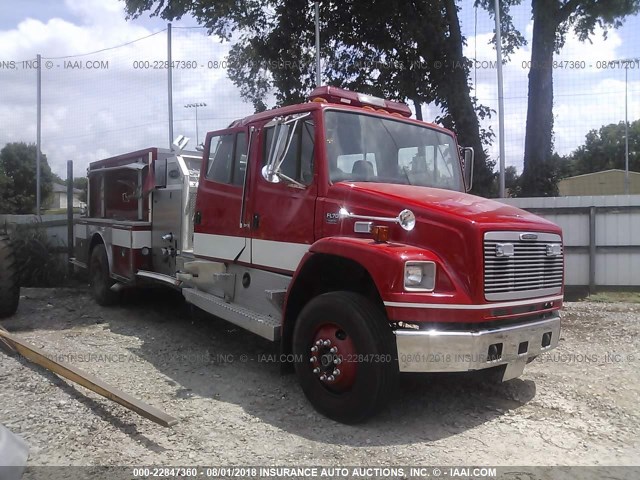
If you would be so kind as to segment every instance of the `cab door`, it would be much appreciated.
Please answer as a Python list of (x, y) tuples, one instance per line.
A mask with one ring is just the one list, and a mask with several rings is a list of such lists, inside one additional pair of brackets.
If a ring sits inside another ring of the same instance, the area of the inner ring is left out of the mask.
[(252, 167), (251, 199), (247, 217), (251, 228), (251, 248), (252, 264), (257, 267), (287, 274), (294, 272), (302, 258), (314, 241), (315, 204), (318, 192), (317, 188), (316, 133), (314, 116), (308, 113), (305, 118), (296, 123), (287, 151), (280, 166), (280, 175), (267, 175), (266, 171), (269, 154), (273, 147), (275, 127), (271, 121), (258, 129), (257, 142), (252, 146), (258, 150), (257, 160)]
[(244, 178), (247, 166), (247, 128), (235, 128), (212, 132), (207, 135), (199, 183), (194, 220), (194, 255), (212, 260), (233, 261), (250, 264), (250, 251), (247, 247), (248, 239), (248, 231), (240, 226)]

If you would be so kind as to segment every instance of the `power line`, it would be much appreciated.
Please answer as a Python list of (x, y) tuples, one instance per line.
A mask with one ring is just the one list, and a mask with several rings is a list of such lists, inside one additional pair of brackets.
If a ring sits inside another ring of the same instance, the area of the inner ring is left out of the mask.
[(168, 29), (164, 29), (160, 30), (143, 37), (118, 45), (86, 53), (70, 55), (53, 57), (41, 57), (46, 60), (63, 59), (68, 58), (81, 57), (91, 55), (108, 51), (127, 46), (140, 41), (154, 36), (158, 34), (166, 31)]

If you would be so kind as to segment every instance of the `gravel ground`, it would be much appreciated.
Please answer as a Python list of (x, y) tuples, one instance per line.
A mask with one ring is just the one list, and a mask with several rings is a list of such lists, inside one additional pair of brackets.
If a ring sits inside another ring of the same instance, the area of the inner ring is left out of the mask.
[(640, 303), (565, 303), (562, 337), (558, 349), (528, 366), (521, 378), (490, 386), (469, 375), (404, 376), (395, 401), (382, 414), (360, 426), (347, 426), (330, 421), (316, 413), (305, 399), (293, 375), (281, 375), (275, 346), (220, 320), (192, 312), (177, 296), (155, 291), (129, 295), (120, 307), (99, 308), (84, 289), (24, 289), (18, 314), (2, 323), (9, 331), (180, 419), (179, 424), (166, 429), (20, 358), (0, 354), (0, 423), (23, 437), (31, 448), (29, 465), (512, 465), (638, 465), (640, 448), (640, 368)]

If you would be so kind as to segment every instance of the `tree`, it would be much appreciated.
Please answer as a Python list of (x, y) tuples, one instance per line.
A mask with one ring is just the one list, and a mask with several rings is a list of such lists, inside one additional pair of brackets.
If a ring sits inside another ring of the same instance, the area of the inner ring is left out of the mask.
[(9, 213), (10, 207), (6, 204), (4, 192), (7, 191), (11, 182), (4, 172), (1, 161), (0, 164), (0, 213)]
[[(321, 2), (323, 74), (330, 84), (402, 101), (412, 101), (416, 107), (417, 117), (421, 118), (421, 104), (433, 102), (445, 113), (435, 120), (456, 132), (461, 144), (474, 147), (476, 154), (474, 192), (488, 196), (493, 193), (494, 163), (488, 160), (483, 147), (491, 140), (492, 132), (480, 129), (478, 119), (491, 114), (488, 108), (476, 104), (470, 94), (469, 77), (470, 62), (462, 54), (464, 39), (461, 33), (456, 0), (420, 0), (409, 2), (402, 0), (347, 0)], [(229, 55), (229, 76), (258, 111), (266, 109), (266, 100), (272, 92), (278, 106), (304, 101), (315, 85), (313, 3), (299, 0), (254, 0), (209, 2), (205, 0), (189, 2), (174, 0), (126, 0), (128, 14), (134, 17), (148, 11), (170, 21), (189, 13), (213, 33), (226, 40), (237, 33), (237, 41)]]
[(521, 180), (521, 188), (523, 196), (545, 196), (553, 193), (558, 189), (553, 180), (551, 160), (553, 145), (553, 56), (563, 47), (567, 32), (572, 28), (582, 42), (594, 34), (596, 26), (602, 27), (606, 35), (607, 29), (619, 27), (626, 16), (637, 13), (640, 9), (640, 0), (532, 0), (533, 31), (532, 40), (531, 67), (529, 75), (529, 84), (523, 173)]
[(505, 169), (505, 188), (507, 192), (507, 196), (512, 197), (517, 197), (519, 192), (519, 187), (518, 183), (519, 181), (519, 175), (517, 171), (515, 166), (507, 166)]
[[(0, 152), (0, 209), (1, 213), (21, 214), (34, 213), (36, 206), (36, 160), (37, 154), (36, 145), (21, 142), (7, 144)], [(45, 155), (41, 154), (41, 198), (44, 199), (51, 194), (53, 176)]]
[[(577, 175), (596, 172), (611, 169), (625, 169), (625, 125), (623, 121), (619, 123), (603, 126), (598, 130), (592, 130), (586, 135), (585, 144), (572, 153), (570, 157), (573, 173)], [(630, 123), (628, 130), (629, 136), (629, 170), (640, 172), (640, 119)]]
[[(544, 196), (553, 195), (557, 190), (556, 180), (558, 166), (552, 157), (553, 145), (553, 56), (560, 51), (564, 44), (568, 32), (572, 29), (581, 41), (587, 41), (595, 32), (596, 27), (602, 28), (605, 37), (609, 29), (620, 27), (625, 17), (637, 13), (640, 9), (640, 0), (531, 0), (533, 24), (531, 63), (529, 82), (524, 159), (524, 168), (520, 180), (520, 191), (523, 196)], [(522, 36), (514, 29), (509, 11), (511, 6), (520, 4), (523, 0), (500, 0), (502, 37), (507, 54), (524, 43)], [(495, 0), (476, 0), (476, 4), (486, 9), (493, 15)]]
[[(495, 176), (492, 169), (496, 162), (489, 162), (481, 142), (479, 123), (474, 106), (475, 102), (471, 99), (469, 81), (470, 62), (464, 57), (462, 52), (465, 40), (461, 33), (458, 15), (458, 8), (454, 0), (444, 0), (444, 10), (448, 25), (448, 34), (445, 38), (443, 52), (445, 64), (455, 66), (449, 74), (440, 75), (440, 81), (436, 83), (436, 89), (441, 99), (440, 104), (449, 114), (440, 120), (443, 125), (456, 131), (459, 139), (463, 145), (472, 146), (476, 152), (476, 166), (474, 170), (475, 182), (479, 183), (474, 189), (474, 193), (486, 196), (495, 196), (495, 191), (491, 191)], [(480, 118), (484, 118), (489, 112), (487, 108), (479, 111)]]

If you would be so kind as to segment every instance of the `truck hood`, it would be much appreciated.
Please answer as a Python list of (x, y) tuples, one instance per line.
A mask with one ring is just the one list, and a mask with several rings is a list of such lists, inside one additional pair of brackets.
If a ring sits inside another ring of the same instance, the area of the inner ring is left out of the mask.
[(361, 182), (348, 183), (342, 182), (332, 186), (333, 197), (343, 197), (350, 207), (365, 206), (372, 207), (376, 204), (386, 210), (394, 205), (398, 211), (407, 208), (414, 211), (419, 221), (433, 216), (454, 218), (465, 223), (470, 222), (480, 227), (485, 226), (489, 228), (535, 230), (560, 233), (560, 229), (555, 224), (533, 214), (500, 202), (456, 191), (417, 186)]
[[(399, 225), (390, 224), (390, 241), (425, 248), (438, 256), (456, 285), (477, 302), (483, 302), (483, 279), (484, 233), (490, 231), (522, 231), (556, 233), (561, 235), (561, 229), (552, 222), (517, 208), (495, 201), (455, 191), (416, 186), (361, 182), (340, 182), (331, 186), (326, 197), (323, 215), (330, 219), (343, 207), (353, 214), (383, 217), (395, 217), (404, 209), (412, 210), (416, 217), (416, 227), (411, 231), (404, 231)], [(338, 235), (353, 235), (355, 219), (346, 219), (333, 224), (328, 220), (324, 223), (323, 236)]]

